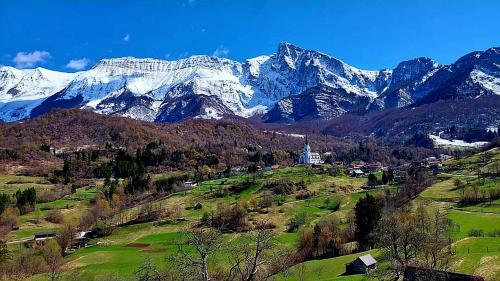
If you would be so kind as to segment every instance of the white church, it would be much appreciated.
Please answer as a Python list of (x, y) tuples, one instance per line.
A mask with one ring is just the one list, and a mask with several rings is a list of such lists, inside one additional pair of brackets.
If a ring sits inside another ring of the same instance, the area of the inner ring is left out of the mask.
[(302, 164), (320, 164), (324, 162), (322, 161), (319, 153), (311, 152), (311, 150), (309, 145), (307, 135), (305, 138), (305, 142), (303, 151), (301, 155), (300, 154), (299, 163)]

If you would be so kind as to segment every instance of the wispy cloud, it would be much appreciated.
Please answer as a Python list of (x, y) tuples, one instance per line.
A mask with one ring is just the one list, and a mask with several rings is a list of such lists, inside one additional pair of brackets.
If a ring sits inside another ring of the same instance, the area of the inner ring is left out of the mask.
[(35, 51), (30, 53), (28, 52), (18, 52), (14, 58), (13, 61), (15, 64), (17, 68), (30, 68), (40, 63), (45, 63), (49, 58), (50, 60), (51, 56), (49, 52), (45, 51)]
[(212, 56), (220, 57), (224, 57), (228, 55), (230, 50), (222, 45), (221, 45), (213, 52)]
[(74, 59), (69, 61), (66, 65), (65, 67), (70, 69), (79, 70), (86, 68), (89, 63), (89, 61), (87, 58), (83, 58), (81, 59)]
[(190, 55), (189, 54), (187, 51), (182, 52), (180, 55), (179, 53), (178, 59), (181, 59), (186, 58)]
[(169, 59), (171, 57), (171, 53), (166, 53), (164, 56), (165, 59)]
[(130, 40), (130, 34), (127, 33), (123, 38), (124, 43), (125, 42), (129, 42)]

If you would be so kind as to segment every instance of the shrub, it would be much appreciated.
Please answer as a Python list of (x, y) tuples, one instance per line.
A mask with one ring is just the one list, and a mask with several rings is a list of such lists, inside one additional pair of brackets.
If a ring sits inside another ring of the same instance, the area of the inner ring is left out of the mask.
[(487, 236), (492, 237), (500, 237), (500, 229), (496, 229), (492, 231), (487, 233)]
[(17, 209), (13, 208), (6, 208), (2, 214), (0, 216), (0, 226), (6, 226), (9, 230), (16, 225), (17, 225), (18, 218), (19, 216), (19, 212)]
[(230, 186), (228, 190), (232, 193), (239, 193), (251, 187), (255, 182), (253, 182), (247, 179), (248, 180), (242, 181), (244, 182), (239, 182)]
[(470, 231), (469, 229), (468, 235), (472, 237), (484, 237), (484, 231), (481, 229), (471, 229)]
[(287, 231), (289, 232), (293, 232), (297, 230), (298, 230), (298, 228), (306, 223), (306, 213), (304, 212), (300, 212), (298, 213), (297, 213), (289, 220), (288, 225)]
[(62, 223), (64, 220), (64, 218), (60, 210), (58, 209), (53, 209), (48, 215), (46, 218), (46, 220), (53, 223), (58, 224)]
[(247, 229), (247, 211), (241, 204), (237, 203), (229, 206), (221, 204), (217, 206), (217, 211), (210, 213), (204, 213), (200, 223), (218, 228), (222, 230), (239, 231), (243, 231)]
[(309, 198), (312, 196), (312, 192), (308, 191), (310, 190), (305, 189), (304, 190), (300, 190), (295, 197), (296, 197), (297, 200), (301, 200)]
[(263, 189), (271, 190), (274, 194), (282, 195), (286, 195), (294, 193), (295, 191), (299, 191), (307, 188), (304, 182), (305, 181), (301, 181), (296, 183), (289, 180), (278, 180), (280, 181), (268, 182), (263, 185)]

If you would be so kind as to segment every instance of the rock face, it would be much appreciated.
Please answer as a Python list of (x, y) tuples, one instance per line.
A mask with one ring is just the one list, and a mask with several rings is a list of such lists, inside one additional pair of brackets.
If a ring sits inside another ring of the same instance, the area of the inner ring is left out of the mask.
[(368, 71), (355, 68), (331, 56), (315, 51), (303, 49), (288, 43), (281, 43), (276, 53), (239, 62), (217, 57), (196, 56), (176, 61), (130, 58), (104, 59), (89, 70), (76, 73), (63, 73), (39, 68), (31, 70), (21, 70), (10, 67), (0, 67), (0, 120), (14, 121), (37, 116), (56, 108), (77, 108), (89, 109), (102, 114), (125, 116), (141, 120), (161, 122), (173, 122), (189, 118), (222, 118), (226, 115), (235, 115), (245, 117), (261, 114), (266, 122), (292, 122), (314, 119), (330, 119), (349, 112), (360, 113), (421, 103), (430, 103), (443, 99), (472, 98), (488, 95), (500, 95), (500, 62), (499, 47), (469, 54), (450, 65), (440, 65), (428, 58), (419, 58), (402, 62), (393, 70)]

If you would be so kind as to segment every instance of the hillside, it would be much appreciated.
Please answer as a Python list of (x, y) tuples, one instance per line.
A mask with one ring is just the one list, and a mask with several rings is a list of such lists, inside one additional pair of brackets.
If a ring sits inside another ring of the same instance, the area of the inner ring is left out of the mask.
[[(65, 257), (66, 264), (62, 276), (78, 276), (79, 280), (91, 280), (113, 276), (122, 280), (134, 280), (134, 273), (147, 257), (159, 267), (167, 266), (165, 258), (175, 253), (179, 242), (183, 240), (189, 227), (202, 221), (210, 212), (214, 215), (230, 208), (243, 208), (245, 215), (243, 227), (250, 227), (263, 220), (274, 229), (276, 249), (292, 250), (296, 248), (301, 231), (288, 230), (292, 221), (301, 218), (300, 229), (333, 219), (338, 221), (342, 230), (352, 228), (353, 210), (357, 202), (368, 194), (379, 197), (385, 194), (395, 194), (400, 187), (396, 182), (366, 190), (367, 176), (356, 178), (343, 174), (331, 175), (329, 171), (313, 169), (309, 166), (300, 165), (252, 174), (243, 174), (201, 182), (192, 189), (178, 192), (120, 210), (109, 218), (110, 223), (117, 226), (111, 234), (105, 237), (91, 240), (92, 246), (76, 250)], [(480, 275), (489, 280), (496, 280), (500, 273), (496, 266), (500, 258), (498, 251), (499, 239), (497, 234), (500, 216), (497, 199), (464, 204), (462, 195), (455, 182), (459, 179), (467, 195), (474, 189), (487, 190), (499, 189), (500, 183), (497, 177), (487, 176), (477, 179), (477, 169), (481, 166), (481, 174), (498, 173), (499, 150), (495, 149), (488, 152), (473, 155), (465, 158), (444, 161), (441, 172), (433, 176), (433, 184), (422, 192), (414, 201), (414, 207), (422, 203), (429, 207), (437, 207), (443, 210), (452, 223), (453, 255), (449, 265), (451, 270), (464, 273)], [(19, 229), (11, 233), (12, 250), (16, 242), (28, 240), (35, 232), (55, 230), (62, 226), (57, 223), (51, 223), (44, 218), (57, 209), (61, 210), (66, 222), (76, 222), (84, 210), (93, 210), (95, 198), (102, 198), (102, 181), (98, 180), (91, 185), (80, 189), (73, 194), (39, 206), (41, 211), (28, 213), (19, 217)], [(303, 265), (296, 265), (285, 275), (277, 275), (278, 280), (300, 280), (302, 275), (308, 280), (363, 280), (363, 275), (344, 276), (345, 264), (361, 254), (357, 253), (337, 257), (308, 261)], [(37, 190), (51, 188), (44, 178), (13, 177), (9, 176), (0, 183), (3, 192), (38, 183)], [(221, 239), (236, 248), (242, 247), (248, 233), (237, 230), (224, 233)], [(276, 183), (294, 184), (298, 189), (289, 193), (278, 194), (278, 189), (273, 189)], [(222, 263), (230, 255), (231, 249), (224, 248), (211, 262)], [(177, 176), (173, 173), (151, 174), (154, 181)], [(140, 222), (146, 213), (162, 213), (150, 222)], [(384, 258), (375, 249), (371, 253), (384, 264)], [(346, 243), (342, 249), (348, 254), (352, 249), (352, 243)], [(38, 275), (32, 280), (42, 280), (44, 275)]]

